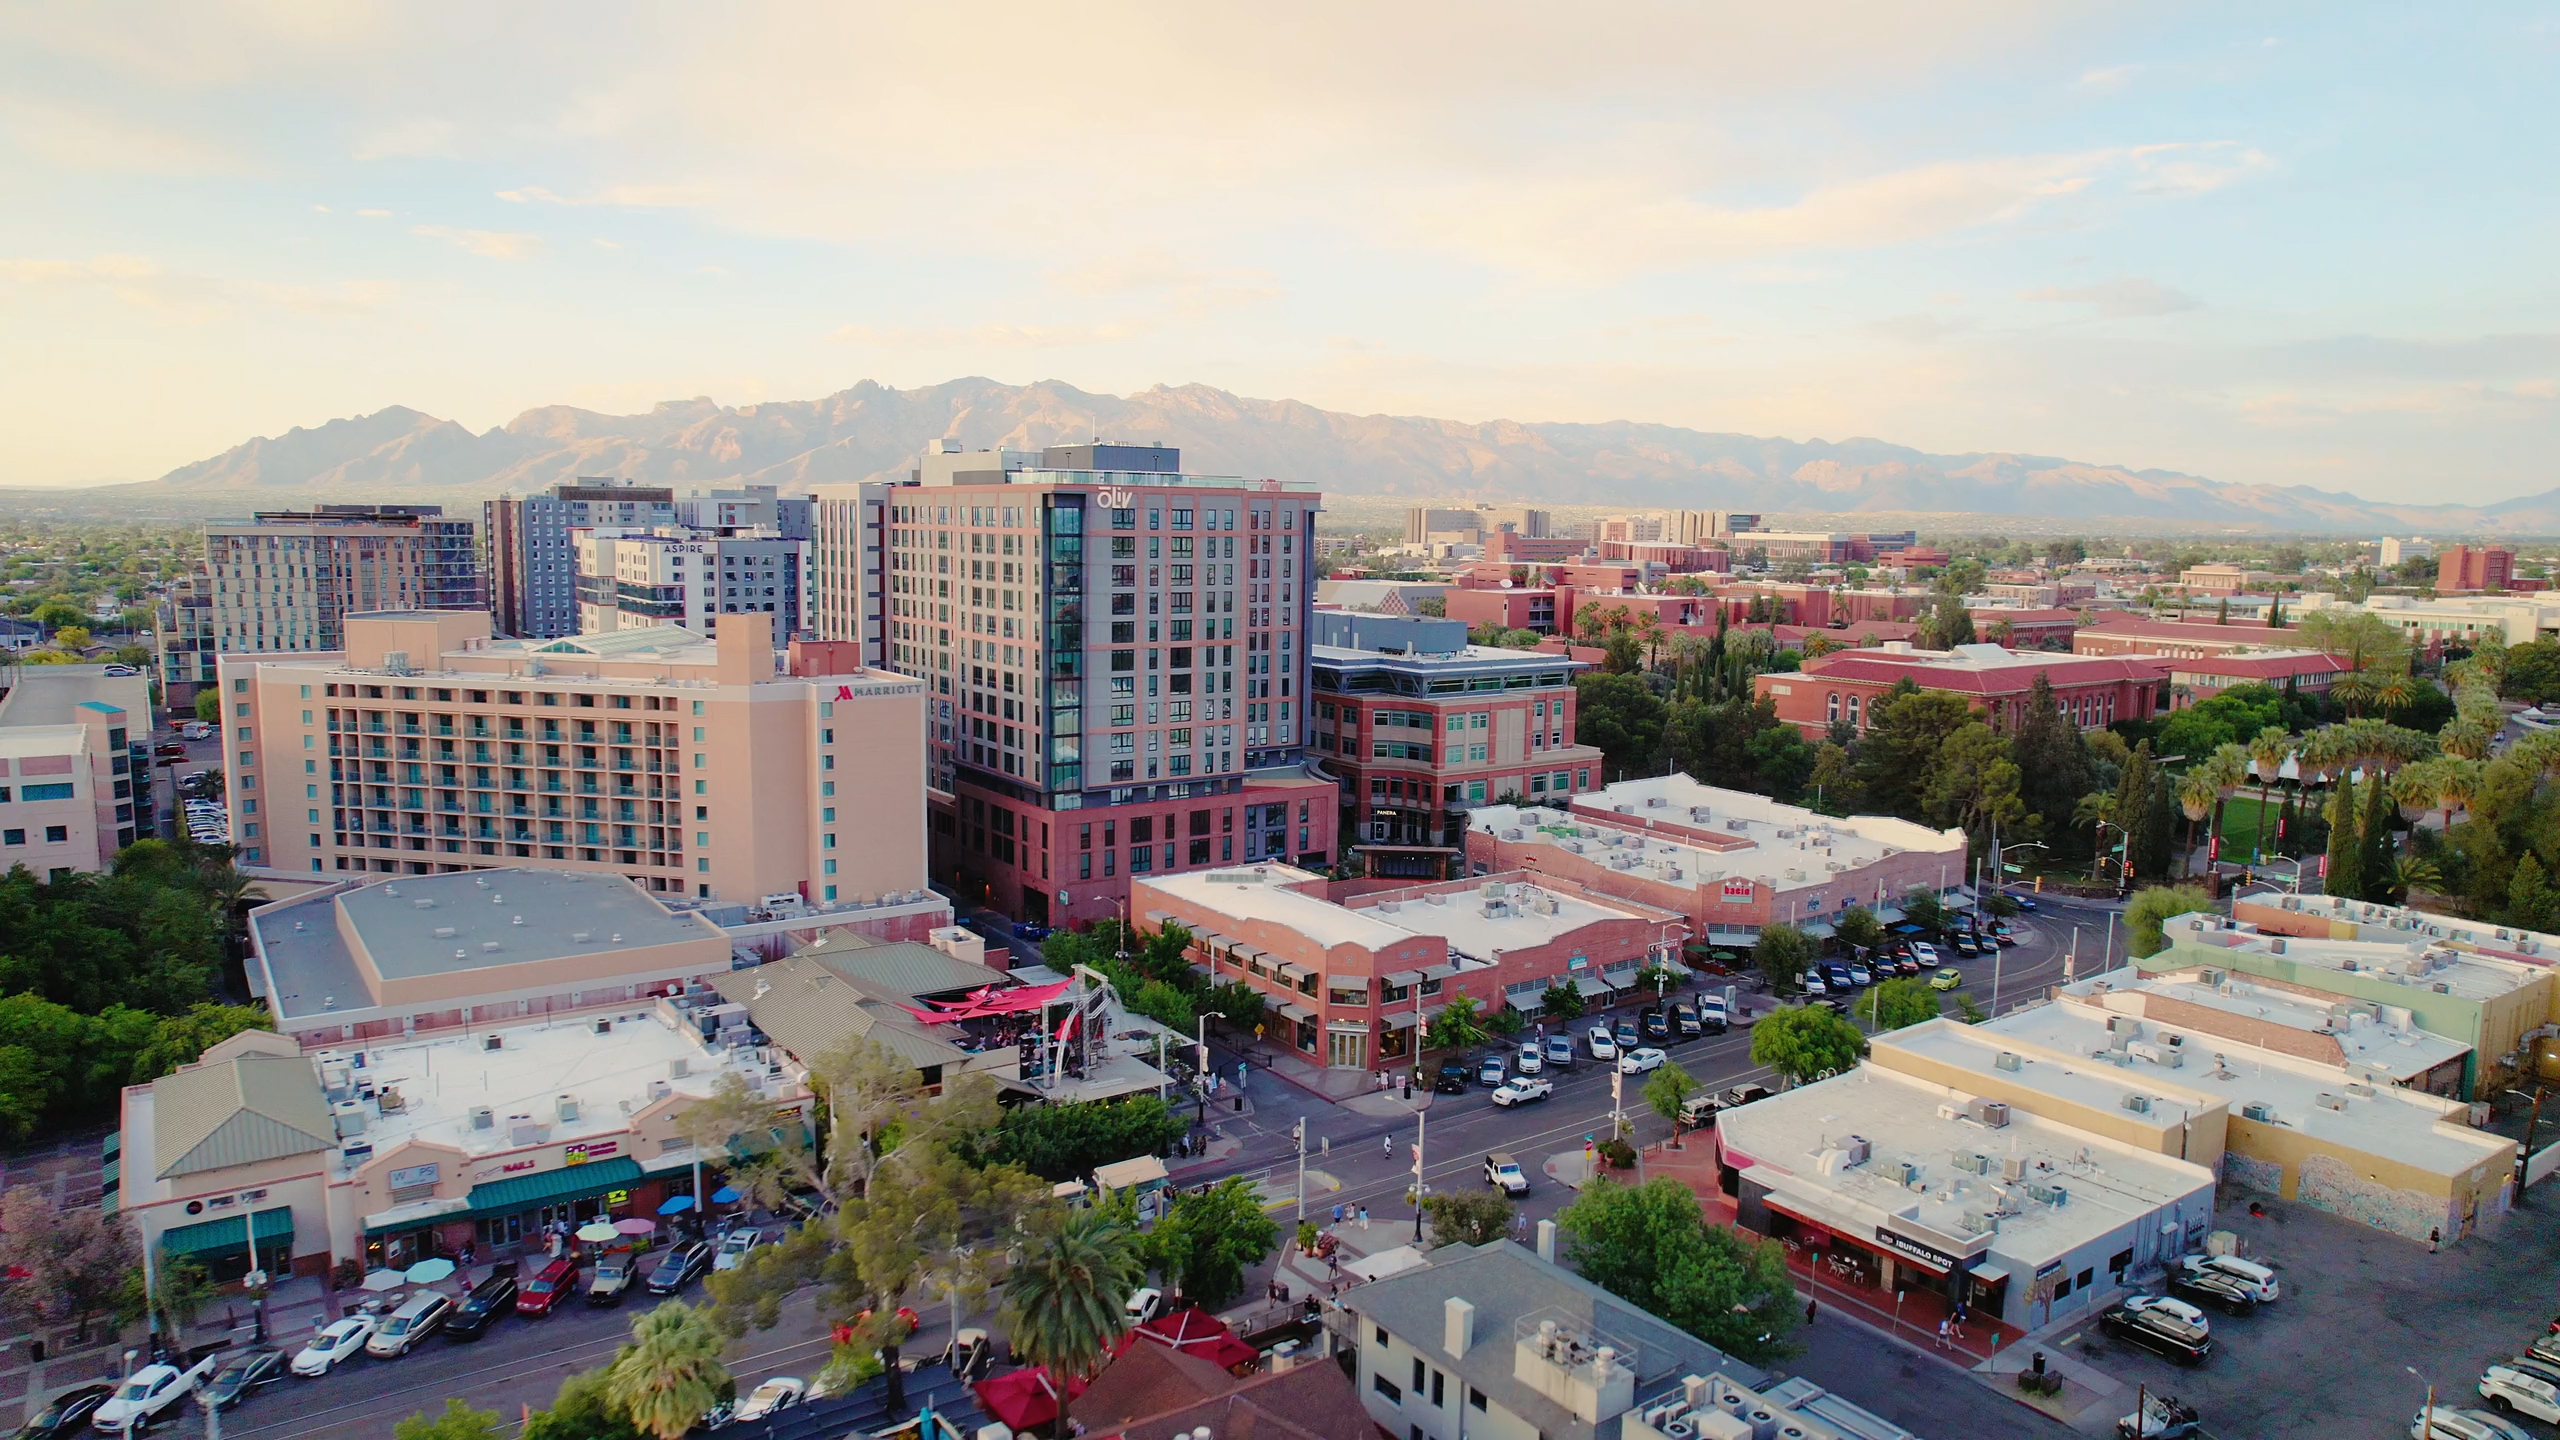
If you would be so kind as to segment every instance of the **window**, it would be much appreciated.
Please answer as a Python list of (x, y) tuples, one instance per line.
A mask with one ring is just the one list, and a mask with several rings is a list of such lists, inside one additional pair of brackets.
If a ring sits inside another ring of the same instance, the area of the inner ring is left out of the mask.
[(1389, 1333), (1381, 1326), (1373, 1325), (1373, 1343), (1380, 1347), (1387, 1347), (1390, 1343)]
[(1402, 1389), (1382, 1374), (1373, 1376), (1373, 1388), (1377, 1394), (1387, 1399), (1390, 1404), (1402, 1404)]
[(1426, 1382), (1427, 1368), (1425, 1362), (1418, 1356), (1412, 1360), (1412, 1389), (1418, 1393), (1422, 1391)]
[(1472, 1387), (1468, 1388), (1468, 1401), (1470, 1408), (1480, 1411), (1487, 1410), (1487, 1399), (1483, 1392)]
[(48, 843), (63, 843), (67, 841), (67, 825), (50, 825), (45, 827), (45, 838)]

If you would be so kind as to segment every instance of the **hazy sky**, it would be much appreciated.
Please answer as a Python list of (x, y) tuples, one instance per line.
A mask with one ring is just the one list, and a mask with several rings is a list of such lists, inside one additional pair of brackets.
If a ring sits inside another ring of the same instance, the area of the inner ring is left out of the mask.
[(2412, 500), (2490, 500), (2560, 485), (2559, 163), (2560, 14), (2547, 5), (1813, 4), (1237, 4), (409, 5), (189, 2), (0, 7), (0, 486), (142, 479), (256, 435), (402, 403), (482, 429), (546, 402), (622, 410), (700, 394), (733, 404), (976, 374), (1119, 391), (1192, 381), (1346, 410), (1532, 420), (1640, 419), (1787, 437), (1872, 435), (1940, 451), (2015, 450)]

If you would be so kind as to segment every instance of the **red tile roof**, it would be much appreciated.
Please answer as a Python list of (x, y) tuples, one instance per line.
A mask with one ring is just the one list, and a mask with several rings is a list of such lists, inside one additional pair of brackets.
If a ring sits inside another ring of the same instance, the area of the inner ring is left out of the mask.
[(2162, 678), (2173, 662), (2166, 657), (2040, 655), (2018, 664), (1983, 668), (1945, 663), (1927, 654), (1901, 655), (1875, 650), (1851, 650), (1806, 661), (1801, 675), (1889, 685), (1906, 676), (1922, 688), (1981, 695), (2024, 693), (2031, 689), (2035, 674), (2042, 673), (2056, 686), (2125, 682), (2152, 683)]
[(2310, 652), (2285, 655), (2240, 654), (2192, 659), (2176, 659), (2169, 662), (2173, 674), (2195, 673), (2278, 679), (2310, 674), (2341, 673), (2353, 667), (2345, 657), (2324, 653)]

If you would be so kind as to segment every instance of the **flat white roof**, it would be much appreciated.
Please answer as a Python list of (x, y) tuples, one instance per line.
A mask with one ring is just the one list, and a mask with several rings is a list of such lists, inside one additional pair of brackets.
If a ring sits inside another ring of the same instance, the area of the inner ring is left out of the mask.
[[(2134, 1090), (2175, 1097), (2196, 1094), (2226, 1103), (2233, 1118), (2245, 1118), (2242, 1106), (2254, 1103), (2271, 1107), (2272, 1122), (2334, 1145), (2383, 1156), (2442, 1175), (2458, 1173), (2512, 1157), (2515, 1141), (2468, 1127), (2466, 1104), (2389, 1085), (2363, 1085), (2346, 1070), (2145, 1021), (2133, 1020), (2132, 1040), (2165, 1051), (2164, 1035), (2186, 1033), (2183, 1063), (2173, 1070), (2123, 1051), (2120, 1058), (2095, 1058), (2094, 1051), (2109, 1049), (2108, 1012), (2066, 1000), (2010, 1012), (1962, 1039), (1997, 1050), (1999, 1039), (2027, 1042), (2049, 1052), (2045, 1057), (2025, 1053), (2015, 1078), (2058, 1095), (2071, 1086), (2093, 1082), (2119, 1095)], [(1950, 1053), (1953, 1047), (1931, 1040), (1925, 1053)]]
[(2543, 967), (2464, 951), (2422, 931), (2394, 940), (2330, 940), (2265, 934), (2246, 921), (2236, 927), (2221, 918), (2199, 913), (2172, 918), (2163, 931), (2178, 949), (2176, 964), (2212, 966), (2215, 951), (2248, 954), (2312, 969), (2355, 974), (2371, 980), (2478, 1001), (2493, 999), (2540, 982), (2548, 972)]
[[(1850, 1227), (1914, 1229), (1960, 1242), (1996, 1218), (1988, 1253), (2008, 1259), (2016, 1276), (2212, 1189), (2216, 1177), (2206, 1167), (2144, 1151), (2013, 1110), (2007, 1124), (1996, 1128), (1939, 1113), (1948, 1102), (1946, 1088), (1865, 1063), (1853, 1071), (1723, 1113), (1717, 1120), (1727, 1146), (1754, 1160), (1746, 1176), (1769, 1187), (1780, 1204), (1797, 1195)], [(2029, 1198), (2025, 1185), (2060, 1186), (2066, 1197), (2060, 1205)], [(2013, 1157), (2023, 1165), (2021, 1181), (2004, 1180), (2002, 1164)], [(1848, 1164), (1851, 1139), (1865, 1139), (1870, 1156)], [(1897, 1161), (1918, 1166), (1917, 1186), (1899, 1179)], [(1988, 1157), (1987, 1175), (1958, 1163), (1963, 1156)]]
[(2468, 1053), (2468, 1044), (2412, 1026), (2394, 1027), (2363, 1011), (2353, 1011), (2344, 1024), (2337, 1024), (2326, 1000), (2253, 983), (2248, 976), (2232, 972), (2217, 985), (2205, 985), (2197, 969), (2145, 977), (2138, 969), (2126, 967), (2062, 987), (2062, 995), (2109, 1009), (2108, 995), (2156, 995), (2211, 1009), (2242, 1019), (2262, 1021), (2328, 1037), (2338, 1043), (2347, 1065), (2407, 1080)]
[[(1395, 892), (1344, 906), (1292, 887), (1321, 878), (1293, 867), (1275, 864), (1165, 876), (1151, 881), (1153, 888), (1233, 919), (1266, 921), (1289, 928), (1328, 948), (1347, 943), (1374, 950), (1419, 937), (1443, 938), (1454, 953), (1489, 962), (1500, 952), (1536, 947), (1600, 921), (1650, 917), (1643, 909), (1606, 905), (1571, 893), (1511, 877), (1494, 877), (1462, 889)], [(1498, 902), (1489, 892), (1497, 885), (1503, 890)]]
[[(1683, 774), (1624, 782), (1576, 799), (1569, 819), (1543, 807), (1496, 805), (1475, 808), (1469, 827), (1514, 842), (1560, 846), (1604, 866), (1624, 858), (1636, 863), (1615, 868), (1677, 866), (1678, 875), (1659, 874), (1674, 883), (1694, 884), (1726, 877), (1747, 878), (1776, 889), (1844, 883), (1844, 877), (1900, 853), (1911, 852), (1962, 854), (1963, 836), (1884, 816), (1830, 817), (1752, 794), (1706, 786)], [(1638, 833), (1647, 821), (1691, 827), (1733, 844), (1731, 849), (1693, 843), (1655, 830)], [(1857, 896), (1861, 903), (1878, 904), (1874, 894)]]
[(1265, 920), (1302, 934), (1325, 948), (1348, 943), (1374, 949), (1410, 939), (1410, 932), (1383, 923), (1368, 911), (1354, 911), (1292, 887), (1322, 878), (1288, 865), (1267, 864), (1153, 877), (1146, 882), (1153, 888), (1238, 920)]

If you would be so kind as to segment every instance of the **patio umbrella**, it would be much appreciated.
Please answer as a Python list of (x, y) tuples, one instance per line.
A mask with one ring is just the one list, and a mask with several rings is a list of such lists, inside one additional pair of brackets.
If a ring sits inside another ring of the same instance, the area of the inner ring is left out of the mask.
[(592, 1243), (606, 1243), (618, 1238), (620, 1232), (610, 1222), (595, 1221), (584, 1225), (575, 1232), (577, 1239)]
[(636, 1217), (623, 1219), (614, 1223), (613, 1228), (617, 1234), (625, 1236), (637, 1236), (653, 1234), (656, 1228), (655, 1222), (649, 1219)]
[(661, 1216), (672, 1216), (694, 1209), (696, 1199), (690, 1195), (678, 1195), (663, 1201), (655, 1213)]
[(405, 1273), (405, 1280), (410, 1283), (427, 1284), (449, 1278), (457, 1269), (451, 1260), (440, 1257), (428, 1259), (410, 1267)]
[(383, 1293), (399, 1289), (408, 1282), (404, 1271), (388, 1269), (378, 1269), (367, 1274), (360, 1287), (368, 1292)]
[(727, 1204), (734, 1203), (742, 1197), (734, 1188), (725, 1185), (714, 1192), (711, 1198), (713, 1204)]

